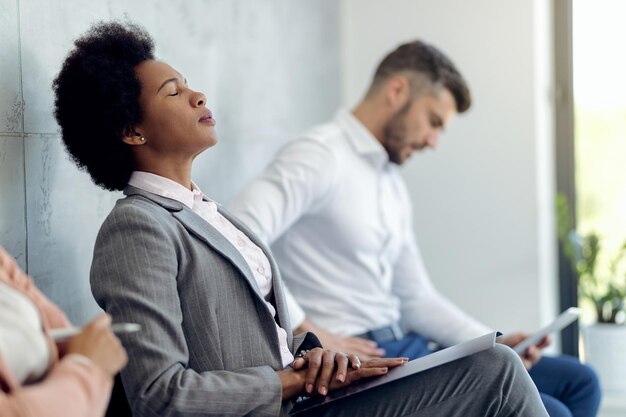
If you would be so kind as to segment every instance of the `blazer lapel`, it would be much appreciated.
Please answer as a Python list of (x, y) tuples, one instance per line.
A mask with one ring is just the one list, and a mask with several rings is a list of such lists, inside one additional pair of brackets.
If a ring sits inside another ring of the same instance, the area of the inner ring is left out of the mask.
[(242, 222), (232, 215), (220, 205), (218, 205), (218, 211), (236, 227), (249, 237), (251, 241), (259, 247), (264, 253), (270, 262), (272, 273), (272, 283), (278, 322), (279, 326), (287, 331), (289, 344), (291, 341), (292, 334), (290, 330), (291, 326), (285, 299), (282, 281), (280, 277), (280, 271), (268, 246), (253, 232)]
[(170, 211), (175, 218), (177, 218), (186, 229), (226, 258), (240, 271), (241, 275), (245, 278), (255, 294), (261, 302), (265, 302), (251, 270), (244, 258), (234, 246), (216, 229), (198, 215), (178, 201), (156, 195), (128, 185), (123, 192), (127, 195), (140, 195), (162, 206)]

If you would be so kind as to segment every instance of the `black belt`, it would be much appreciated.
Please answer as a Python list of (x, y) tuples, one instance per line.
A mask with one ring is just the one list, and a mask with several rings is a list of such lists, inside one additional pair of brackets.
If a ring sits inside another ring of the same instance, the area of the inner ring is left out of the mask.
[(398, 323), (393, 323), (391, 325), (372, 330), (371, 330), (356, 337), (372, 340), (378, 343), (384, 343), (392, 341), (398, 341), (404, 338), (405, 334), (401, 327)]

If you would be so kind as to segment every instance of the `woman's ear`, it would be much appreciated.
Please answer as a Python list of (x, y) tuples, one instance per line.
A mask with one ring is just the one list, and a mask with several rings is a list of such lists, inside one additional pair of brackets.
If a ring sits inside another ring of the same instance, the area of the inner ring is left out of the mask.
[(133, 129), (127, 129), (124, 134), (123, 141), (126, 144), (135, 146), (136, 145), (142, 145), (146, 143), (146, 139), (145, 138), (142, 134), (138, 132)]

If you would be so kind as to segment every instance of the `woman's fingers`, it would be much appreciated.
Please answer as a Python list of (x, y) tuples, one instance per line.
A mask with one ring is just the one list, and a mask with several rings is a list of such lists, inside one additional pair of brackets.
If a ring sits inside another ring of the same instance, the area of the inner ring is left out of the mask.
[(298, 357), (296, 358), (295, 358), (291, 365), (293, 369), (298, 370), (302, 369), (306, 367), (307, 361), (302, 357)]
[(315, 348), (307, 353), (305, 358), (308, 362), (308, 368), (305, 377), (305, 390), (308, 394), (312, 394), (316, 385), (317, 379), (322, 366), (322, 357), (324, 351), (320, 348)]
[(311, 351), (307, 351), (303, 357), (295, 359), (292, 366), (295, 370), (306, 368), (305, 379), (305, 390), (307, 394), (327, 395), (330, 390), (347, 385), (360, 379), (378, 376), (386, 374), (390, 368), (400, 366), (408, 362), (408, 358), (376, 358), (361, 362), (358, 356), (354, 354), (349, 354), (316, 348)]
[(361, 366), (361, 361), (358, 355), (354, 354), (348, 354), (347, 356), (350, 363), (352, 369), (359, 369)]
[(325, 350), (322, 355), (322, 365), (317, 379), (316, 390), (318, 394), (325, 395), (328, 393), (328, 388), (330, 384), (335, 368), (335, 359), (336, 353), (332, 351)]
[(346, 379), (342, 384), (337, 381), (332, 381), (330, 388), (331, 390), (343, 387), (351, 384), (363, 378), (378, 377), (386, 374), (389, 368), (385, 367), (371, 367), (367, 368), (363, 367), (356, 370), (349, 370), (347, 374)]
[(408, 362), (408, 358), (404, 357), (398, 358), (379, 358), (371, 359), (362, 363), (362, 368), (382, 367), (393, 368), (404, 364)]
[(340, 352), (335, 355), (336, 369), (335, 375), (335, 379), (340, 382), (344, 382), (347, 374), (350, 361), (348, 357), (345, 353)]

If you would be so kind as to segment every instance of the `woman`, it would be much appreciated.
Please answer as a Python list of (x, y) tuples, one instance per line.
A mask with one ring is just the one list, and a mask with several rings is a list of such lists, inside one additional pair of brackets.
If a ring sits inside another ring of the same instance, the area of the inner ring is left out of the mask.
[(0, 246), (0, 388), (0, 413), (3, 417), (20, 416), (80, 417), (103, 416), (107, 405), (112, 385), (112, 377), (124, 366), (126, 359), (124, 350), (109, 328), (110, 318), (105, 315), (98, 317), (67, 343), (60, 356), (56, 345), (46, 333), (48, 329), (71, 326), (65, 315), (40, 292), (19, 268), (12, 257)]
[[(172, 67), (153, 58), (153, 42), (147, 33), (133, 24), (105, 23), (96, 26), (76, 43), (54, 83), (56, 98), (56, 115), (67, 148), (77, 164), (87, 170), (96, 184), (111, 190), (123, 190), (127, 197), (119, 201), (104, 223), (97, 238), (91, 272), (92, 291), (98, 303), (117, 320), (141, 323), (143, 334), (128, 341), (129, 366), (121, 374), (134, 416), (259, 415), (283, 415), (289, 412), (296, 397), (303, 394), (325, 394), (360, 378), (386, 374), (388, 369), (406, 362), (404, 358), (374, 360), (361, 364), (357, 357), (323, 350), (312, 334), (293, 336), (284, 329), (290, 329), (278, 270), (268, 249), (248, 229), (202, 193), (191, 179), (193, 158), (217, 142), (215, 124), (204, 95), (189, 88), (184, 77)], [(439, 368), (437, 375), (425, 373), (374, 390), (379, 395), (356, 395), (315, 410), (316, 415), (371, 415), (373, 406), (381, 410), (374, 415), (402, 415), (409, 411), (432, 416), (433, 410), (459, 410), (459, 401), (445, 388), (450, 377), (466, 378), (490, 390), (474, 396), (466, 407), (480, 407), (482, 415), (506, 415), (505, 407), (492, 405), (502, 399), (502, 390), (493, 386), (503, 383), (512, 391), (506, 396), (522, 415), (545, 415), (537, 394), (520, 363), (509, 360), (515, 355), (498, 348), (472, 359), (463, 359), (453, 366)], [(473, 368), (476, 360), (488, 360), (494, 371), (477, 373)], [(302, 357), (294, 360), (294, 353), (302, 351)]]

